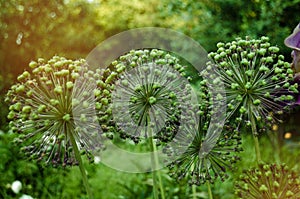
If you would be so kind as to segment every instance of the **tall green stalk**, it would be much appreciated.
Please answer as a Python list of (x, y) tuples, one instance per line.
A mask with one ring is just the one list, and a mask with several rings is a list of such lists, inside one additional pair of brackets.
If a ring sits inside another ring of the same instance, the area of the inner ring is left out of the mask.
[[(192, 196), (193, 194), (192, 198), (195, 199), (197, 199), (196, 193), (197, 193), (196, 189), (196, 185), (194, 183), (192, 186)], [(191, 167), (191, 170), (194, 170), (195, 164), (194, 166), (194, 162)]]
[(254, 141), (256, 156), (257, 162), (258, 164), (261, 160), (260, 148), (259, 145), (258, 134), (256, 126), (256, 122), (255, 121), (254, 116), (251, 112), (250, 114), (250, 118), (252, 133)]
[(196, 193), (197, 195), (196, 186), (197, 185), (192, 185), (192, 189), (193, 199), (197, 199)]
[(209, 199), (213, 199), (212, 190), (211, 189), (210, 182), (208, 181), (206, 182), (208, 191), (208, 197)]
[(156, 178), (157, 177), (156, 172), (156, 161), (153, 144), (153, 140), (152, 137), (148, 138), (150, 139), (150, 149), (152, 153), (151, 154), (151, 166), (153, 170), (152, 174), (153, 182), (153, 191), (154, 197), (155, 199), (159, 199), (158, 186)]
[(87, 177), (86, 173), (82, 160), (77, 144), (73, 135), (72, 132), (67, 132), (68, 135), (70, 139), (72, 146), (74, 150), (75, 157), (79, 164), (80, 171), (82, 176), (84, 185), (89, 198), (89, 199), (93, 199), (93, 196), (89, 186)]
[[(148, 133), (150, 141), (150, 151), (152, 152), (151, 155), (151, 161), (153, 172), (152, 171), (153, 179), (153, 189), (154, 197), (155, 199), (159, 199), (159, 194), (158, 190), (160, 189), (160, 194), (162, 199), (165, 199), (165, 195), (162, 180), (162, 178), (159, 170), (157, 170), (158, 166), (158, 162), (159, 162), (157, 154), (155, 151), (156, 151), (156, 146), (153, 140), (153, 137), (151, 129), (148, 129), (150, 127), (147, 127), (147, 131), (146, 133)], [(158, 178), (158, 182), (157, 184), (157, 180)]]

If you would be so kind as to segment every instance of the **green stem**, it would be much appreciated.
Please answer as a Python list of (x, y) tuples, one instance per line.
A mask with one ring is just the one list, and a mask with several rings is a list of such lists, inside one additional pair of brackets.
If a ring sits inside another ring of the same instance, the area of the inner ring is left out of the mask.
[(73, 148), (74, 150), (75, 157), (79, 164), (80, 171), (82, 176), (84, 185), (86, 189), (86, 191), (88, 195), (89, 199), (93, 199), (93, 196), (89, 186), (87, 177), (84, 166), (82, 160), (77, 144), (73, 135), (71, 131), (69, 134), (68, 134)]
[[(196, 193), (197, 195), (196, 186), (194, 183), (192, 186), (192, 196), (193, 194), (192, 198), (195, 199), (197, 199)], [(194, 162), (191, 167), (191, 170), (194, 170), (195, 167)]]
[(258, 134), (256, 126), (256, 122), (255, 121), (254, 116), (251, 112), (250, 117), (250, 118), (252, 133), (254, 141), (256, 156), (257, 162), (258, 164), (261, 160), (260, 148), (259, 145)]
[(151, 165), (153, 170), (152, 174), (153, 178), (153, 189), (154, 197), (155, 199), (159, 199), (158, 186), (156, 178), (157, 177), (156, 164), (156, 159), (155, 155), (156, 156), (154, 152), (154, 146), (153, 148), (154, 142), (153, 144), (153, 139), (154, 138), (150, 137), (150, 142), (151, 158)]
[(208, 181), (206, 182), (207, 186), (209, 199), (213, 199), (212, 190), (211, 189), (210, 182)]
[(154, 154), (153, 152), (155, 163), (155, 172), (158, 178), (159, 186), (160, 191), (161, 199), (165, 199), (165, 195), (163, 185), (161, 174), (159, 170), (157, 170), (159, 161), (158, 158), (157, 153), (154, 151), (157, 151), (156, 146), (156, 145), (153, 140), (151, 136), (151, 141), (153, 146), (153, 150)]
[[(157, 151), (155, 141), (154, 143), (152, 132), (150, 125), (150, 118), (148, 118), (147, 121), (148, 127), (147, 125), (146, 132), (146, 136), (147, 134), (150, 140), (151, 161), (153, 172), (153, 187), (154, 197), (155, 199), (159, 199), (158, 194), (159, 196), (158, 189), (159, 187), (160, 191), (161, 199), (165, 199), (165, 195), (163, 186), (161, 174), (159, 170), (158, 171), (158, 166), (159, 162), (158, 157), (156, 151)], [(156, 178), (157, 176), (159, 184), (157, 184)]]
[[(154, 196), (158, 199), (158, 186), (159, 186), (161, 198), (164, 199), (165, 199), (165, 195), (163, 186), (161, 174), (159, 170), (157, 170), (158, 166), (158, 157), (156, 152), (156, 146), (153, 140), (153, 138), (151, 134), (150, 141), (150, 148), (152, 153), (151, 154), (151, 158), (153, 173), (153, 180)], [(158, 179), (159, 184), (157, 186), (156, 176)]]
[(196, 188), (196, 184), (195, 186), (193, 183), (192, 188), (193, 199), (197, 199), (196, 193), (197, 194)]

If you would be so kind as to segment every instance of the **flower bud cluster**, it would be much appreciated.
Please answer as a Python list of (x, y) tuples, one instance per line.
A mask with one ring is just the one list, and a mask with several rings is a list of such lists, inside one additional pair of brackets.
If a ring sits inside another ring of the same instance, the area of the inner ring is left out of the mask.
[(258, 168), (254, 168), (243, 172), (235, 186), (235, 194), (240, 198), (255, 199), (259, 198), (268, 199), (295, 199), (300, 198), (300, 179), (296, 173), (289, 169), (287, 165), (281, 164), (270, 164), (260, 163)]
[[(20, 135), (15, 141), (23, 145), (22, 150), (32, 158), (45, 161), (54, 165), (73, 165), (78, 163), (74, 155), (74, 146), (71, 142), (71, 136), (75, 139), (77, 146), (82, 154), (86, 154), (91, 160), (92, 158), (89, 149), (93, 148), (97, 145), (89, 140), (95, 140), (98, 134), (97, 130), (89, 125), (82, 125), (84, 122), (90, 124), (85, 120), (90, 119), (89, 112), (93, 110), (93, 99), (90, 99), (90, 93), (93, 92), (91, 85), (99, 75), (98, 74), (88, 70), (85, 60), (71, 60), (61, 57), (55, 56), (47, 61), (41, 58), (36, 61), (31, 61), (29, 66), (33, 71), (25, 71), (17, 78), (19, 82), (12, 86), (7, 95), (6, 101), (10, 104), (8, 118), (11, 120), (10, 125), (12, 130)], [(100, 92), (95, 88), (94, 93)], [(91, 129), (95, 130), (92, 133)]]
[[(166, 150), (166, 153), (172, 157), (178, 157), (169, 165), (170, 175), (178, 180), (187, 179), (190, 184), (202, 185), (208, 182), (213, 183), (219, 179), (223, 181), (228, 178), (228, 171), (235, 169), (235, 163), (240, 160), (239, 153), (243, 150), (241, 146), (241, 139), (240, 134), (236, 127), (231, 124), (226, 123), (224, 127), (220, 128), (220, 121), (215, 121), (213, 117), (214, 112), (212, 107), (220, 105), (213, 103), (213, 98), (207, 90), (207, 80), (202, 80), (197, 88), (198, 100), (199, 103), (192, 109), (196, 117), (193, 121), (185, 121), (179, 128), (180, 135), (176, 135), (175, 140), (176, 144)], [(211, 129), (214, 129), (221, 132), (212, 132)]]
[[(228, 118), (232, 118), (239, 122), (246, 120), (246, 125), (251, 126), (250, 115), (253, 114), (257, 122), (264, 120), (266, 122), (273, 122), (275, 114), (281, 114), (284, 109), (295, 100), (294, 93), (298, 93), (298, 84), (292, 82), (293, 78), (293, 71), (288, 63), (284, 61), (284, 56), (279, 54), (279, 48), (275, 46), (271, 46), (267, 37), (262, 37), (259, 39), (251, 39), (247, 37), (244, 39), (239, 38), (231, 42), (217, 44), (218, 50), (209, 54), (209, 57), (214, 61), (207, 64), (206, 74), (212, 74), (210, 78), (220, 78), (224, 83), (226, 91), (227, 103), (227, 114)], [(213, 68), (218, 68), (212, 72)]]
[(190, 97), (188, 88), (179, 81), (181, 77), (185, 76), (184, 67), (179, 64), (179, 60), (175, 57), (163, 51), (155, 49), (149, 50), (133, 50), (113, 62), (110, 67), (103, 72), (102, 79), (96, 83), (103, 90), (99, 94), (99, 99), (102, 103), (101, 106), (96, 106), (103, 130), (111, 137), (116, 132), (120, 133), (120, 137), (125, 139), (128, 138), (137, 143), (143, 137), (151, 137), (149, 134), (145, 135), (146, 128), (150, 126), (154, 133), (161, 132), (156, 134), (156, 138), (160, 140), (167, 141), (174, 135), (179, 113), (180, 115), (179, 98), (183, 101), (182, 97), (188, 98)]

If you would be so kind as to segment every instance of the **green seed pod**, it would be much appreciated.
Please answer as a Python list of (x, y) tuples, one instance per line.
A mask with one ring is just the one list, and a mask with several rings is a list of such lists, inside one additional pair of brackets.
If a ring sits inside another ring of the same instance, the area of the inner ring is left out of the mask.
[(220, 48), (225, 46), (226, 45), (222, 42), (218, 42), (220, 43), (217, 43), (217, 47)]
[(56, 86), (54, 90), (54, 92), (58, 94), (62, 94), (63, 92), (62, 86)]
[(261, 100), (257, 99), (253, 101), (253, 104), (257, 106), (261, 104)]
[(31, 111), (31, 106), (27, 105), (22, 108), (22, 113), (30, 113)]
[(83, 108), (85, 108), (85, 109), (89, 107), (90, 105), (90, 103), (88, 101), (84, 101), (83, 104)]
[(14, 111), (10, 111), (7, 116), (8, 119), (11, 120), (15, 118), (15, 112)]
[(38, 113), (41, 113), (45, 111), (46, 109), (46, 105), (39, 105), (38, 110), (37, 109)]
[(98, 89), (94, 89), (94, 95), (95, 97), (99, 97), (101, 95), (101, 91)]
[(289, 197), (294, 196), (294, 193), (291, 191), (289, 189), (286, 193), (286, 197)]
[(268, 72), (271, 70), (269, 68), (264, 65), (262, 65), (259, 67), (259, 71), (262, 72)]
[(231, 77), (232, 75), (233, 77), (233, 73), (232, 70), (226, 70), (226, 74)]
[(73, 88), (74, 85), (73, 82), (69, 81), (66, 83), (67, 90), (68, 88), (69, 90)]
[(258, 54), (262, 56), (264, 56), (266, 54), (267, 50), (265, 48), (261, 48), (258, 50)]
[(29, 67), (33, 69), (37, 67), (38, 65), (38, 63), (34, 61), (32, 61), (29, 63)]
[(22, 110), (21, 109), (22, 104), (19, 102), (17, 102), (17, 103), (11, 106), (12, 108), (13, 106), (13, 110), (18, 111)]
[(272, 46), (268, 48), (269, 51), (273, 53), (278, 53), (279, 52), (279, 48), (274, 46)]
[(104, 105), (108, 105), (108, 99), (106, 98), (102, 98), (101, 101), (102, 104)]
[(105, 96), (109, 96), (110, 94), (110, 92), (106, 89), (105, 88), (102, 92)]
[(248, 89), (252, 88), (252, 84), (249, 82), (248, 81), (245, 85), (245, 88)]
[(266, 185), (261, 185), (259, 189), (259, 191), (266, 192), (268, 191), (268, 187), (267, 189)]
[(81, 114), (80, 117), (80, 121), (83, 122), (87, 122), (87, 119), (85, 114)]
[(253, 59), (255, 55), (255, 54), (256, 53), (252, 52), (247, 55), (248, 59)]
[(155, 97), (151, 96), (149, 99), (149, 104), (151, 105), (155, 104), (157, 100), (156, 99)]
[(250, 77), (253, 75), (254, 71), (252, 70), (248, 70), (244, 72), (246, 73), (245, 74)]
[(79, 73), (75, 72), (72, 72), (71, 75), (72, 79), (76, 79), (80, 77)]
[(246, 113), (247, 109), (246, 108), (242, 106), (239, 110), (240, 113), (242, 114)]
[(277, 74), (282, 73), (284, 71), (280, 68), (276, 67), (274, 71), (276, 75)]
[(23, 85), (19, 85), (16, 89), (17, 94), (18, 93), (26, 91), (25, 90), (25, 86)]
[(59, 101), (55, 99), (50, 99), (50, 104), (54, 106), (58, 105), (59, 103)]

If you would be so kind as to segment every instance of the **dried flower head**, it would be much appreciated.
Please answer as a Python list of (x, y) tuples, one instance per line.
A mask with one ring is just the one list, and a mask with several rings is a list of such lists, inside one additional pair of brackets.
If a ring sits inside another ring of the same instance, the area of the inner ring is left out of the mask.
[(289, 169), (286, 165), (282, 164), (281, 165), (275, 164), (270, 164), (260, 163), (258, 168), (253, 168), (246, 171), (241, 175), (238, 181), (235, 186), (235, 192), (238, 197), (242, 199), (292, 199), (296, 199), (300, 198), (300, 179), (298, 175), (294, 172)]
[(32, 72), (25, 71), (18, 78), (18, 83), (12, 86), (7, 95), (7, 101), (11, 104), (8, 116), (12, 130), (20, 135), (15, 141), (25, 146), (22, 149), (33, 159), (43, 160), (54, 165), (69, 165), (78, 164), (74, 153), (75, 147), (79, 149), (82, 154), (86, 153), (90, 159), (90, 150), (99, 146), (99, 133), (95, 127), (96, 118), (92, 117), (94, 109), (95, 99), (90, 93), (99, 91), (95, 87), (95, 80), (99, 75), (91, 71), (89, 71), (84, 60), (78, 60), (74, 61), (61, 57), (55, 56), (48, 61), (40, 58), (37, 62), (31, 61), (28, 67), (32, 68)]
[(185, 75), (184, 72), (184, 67), (180, 65), (178, 59), (163, 51), (155, 49), (150, 50), (133, 50), (122, 56), (117, 60), (113, 62), (110, 68), (103, 72), (103, 79), (99, 82), (98, 86), (104, 90), (100, 95), (100, 100), (106, 103), (99, 109), (100, 122), (105, 123), (102, 127), (108, 131), (113, 132), (118, 131), (122, 138), (129, 138), (137, 142), (143, 137), (153, 137), (156, 133), (156, 138), (161, 137), (162, 140), (167, 140), (173, 135), (176, 124), (179, 119), (179, 115), (182, 114), (182, 108), (179, 108), (179, 103), (181, 107), (188, 103), (191, 98), (191, 89), (186, 79), (181, 77)]
[(274, 121), (273, 115), (282, 113), (283, 109), (289, 102), (294, 100), (292, 93), (297, 93), (298, 83), (290, 83), (294, 75), (289, 63), (283, 61), (284, 57), (279, 54), (279, 48), (275, 46), (271, 46), (267, 37), (261, 37), (261, 39), (240, 39), (227, 43), (217, 43), (218, 50), (209, 54), (209, 57), (212, 58), (215, 64), (211, 62), (207, 63), (206, 73), (210, 74), (213, 68), (217, 68), (215, 77), (210, 77), (222, 80), (226, 89), (227, 105), (227, 118), (236, 118), (237, 121), (246, 121), (247, 125), (251, 126), (251, 117), (255, 118), (256, 122), (263, 121)]

